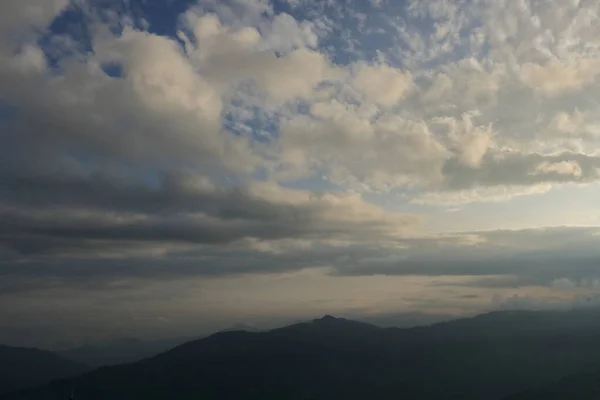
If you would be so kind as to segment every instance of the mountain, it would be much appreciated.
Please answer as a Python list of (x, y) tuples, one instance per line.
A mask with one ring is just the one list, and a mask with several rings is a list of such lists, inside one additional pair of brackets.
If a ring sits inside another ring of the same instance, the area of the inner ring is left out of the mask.
[(441, 314), (417, 312), (403, 312), (405, 313), (382, 314), (358, 317), (360, 321), (384, 328), (391, 327), (407, 328), (419, 326), (425, 326), (434, 324), (459, 318), (463, 318), (467, 316), (453, 316), (446, 314)]
[(262, 329), (258, 328), (242, 323), (237, 323), (227, 328), (221, 330), (218, 332), (231, 332), (236, 331), (255, 332), (259, 332), (263, 331)]
[(483, 314), (470, 318), (466, 318), (437, 323), (430, 326), (423, 326), (406, 329), (406, 332), (410, 332), (416, 336), (425, 337), (429, 339), (441, 338), (445, 339), (463, 337), (497, 339), (516, 337), (533, 337), (578, 334), (588, 335), (600, 332), (600, 309), (591, 308), (560, 311), (553, 310), (543, 311), (500, 311)]
[(306, 340), (313, 339), (334, 339), (341, 338), (348, 339), (356, 337), (366, 337), (370, 334), (382, 329), (373, 325), (361, 322), (354, 321), (343, 318), (338, 318), (328, 315), (319, 319), (315, 319), (309, 322), (301, 322), (284, 327), (271, 330), (270, 332), (272, 336), (281, 337), (289, 336), (293, 338), (300, 337)]
[(568, 400), (572, 399), (583, 400), (595, 400), (600, 399), (600, 366), (597, 366), (594, 370), (572, 375), (565, 377), (558, 381), (544, 386), (526, 390), (517, 394), (508, 397), (504, 400)]
[[(250, 399), (397, 399), (444, 400), (448, 399), (481, 400), (498, 400), (537, 387), (542, 387), (588, 370), (600, 360), (600, 313), (597, 309), (566, 312), (501, 312), (418, 328), (379, 328), (368, 324), (330, 316), (265, 332), (248, 332), (242, 331), (220, 332), (206, 338), (189, 342), (151, 358), (130, 364), (102, 368), (78, 377), (75, 383), (78, 397), (85, 400), (120, 399)], [(72, 384), (71, 380), (61, 380), (40, 388), (6, 396), (2, 400), (42, 400), (64, 399)]]
[(189, 338), (164, 339), (165, 340), (147, 341), (130, 338), (125, 338), (94, 344), (81, 346), (74, 348), (55, 352), (60, 356), (92, 367), (96, 367), (129, 363), (141, 360), (158, 354), (190, 340)]
[(14, 347), (4, 346), (0, 345), (0, 393), (5, 393), (42, 385), (54, 380), (78, 375), (90, 370), (85, 366), (60, 357), (50, 352), (31, 348)]

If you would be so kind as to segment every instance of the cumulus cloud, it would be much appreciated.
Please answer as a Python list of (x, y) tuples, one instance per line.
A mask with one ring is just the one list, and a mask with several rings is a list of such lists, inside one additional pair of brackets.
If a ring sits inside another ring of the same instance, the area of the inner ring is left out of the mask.
[(576, 178), (580, 177), (582, 174), (582, 170), (578, 163), (573, 161), (559, 161), (561, 162), (551, 163), (546, 162), (538, 165), (535, 169), (535, 174), (544, 173), (548, 174), (553, 173), (561, 175), (570, 175)]
[[(268, 170), (270, 179), (291, 180), (319, 176), (341, 188), (359, 191), (387, 191), (425, 187), (426, 191), (413, 196), (413, 201), (454, 203), (508, 199), (512, 193), (544, 193), (553, 182), (591, 182), (598, 178), (596, 156), (564, 148), (562, 153), (531, 152), (537, 136), (524, 137), (520, 144), (503, 123), (510, 117), (498, 113), (506, 88), (513, 90), (520, 84), (557, 96), (559, 92), (531, 79), (562, 83), (569, 92), (593, 83), (592, 61), (575, 59), (570, 63), (527, 60), (527, 52), (500, 44), (500, 38), (517, 38), (541, 51), (544, 37), (534, 35), (545, 22), (555, 35), (567, 29), (562, 22), (532, 6), (508, 7), (496, 21), (489, 18), (494, 5), (477, 5), (468, 15), (460, 5), (438, 2), (422, 5), (412, 2), (406, 10), (406, 19), (428, 16), (440, 23), (428, 39), (449, 50), (461, 47), (460, 31), (478, 23), (491, 34), (489, 58), (475, 52), (465, 57), (432, 64), (431, 68), (402, 67), (381, 56), (377, 62), (334, 63), (319, 47), (318, 24), (275, 11), (268, 2), (208, 2), (189, 9), (179, 17), (177, 39), (126, 26), (119, 34), (100, 28), (92, 32), (93, 55), (64, 58), (60, 80), (49, 76), (42, 49), (31, 45), (17, 54), (30, 68), (5, 68), (3, 79), (9, 89), (2, 100), (17, 107), (22, 117), (9, 135), (28, 138), (7, 143), (6, 180), (22, 179), (8, 175), (8, 167), (31, 177), (57, 167), (83, 171), (78, 179), (85, 181), (87, 176), (128, 175), (130, 179), (155, 179), (168, 169), (192, 168), (198, 176), (220, 183), (224, 172), (237, 182), (252, 181), (257, 171)], [(240, 113), (252, 114), (255, 107), (269, 108), (276, 129), (265, 143), (229, 133), (221, 120), (230, 103), (242, 99), (235, 93), (246, 93), (253, 102), (236, 106)], [(47, 24), (65, 3), (25, 8), (34, 14), (12, 11), (34, 25)], [(570, 117), (563, 112), (551, 123), (561, 132), (575, 132), (581, 124), (581, 111)], [(543, 64), (551, 72), (564, 65), (577, 69), (572, 79), (552, 80), (534, 69)], [(120, 77), (107, 76), (104, 68), (115, 63), (123, 70)], [(36, 161), (24, 167), (18, 163), (24, 154), (36, 154)], [(119, 167), (120, 163), (134, 163), (138, 169)], [(564, 48), (562, 58), (576, 50)], [(299, 101), (308, 112), (299, 112)], [(508, 22), (517, 14), (514, 27)]]
[(474, 115), (465, 112), (460, 118), (448, 117), (441, 117), (435, 118), (430, 121), (430, 125), (434, 128), (442, 128), (441, 132), (445, 133), (451, 140), (452, 144), (455, 148), (455, 152), (457, 157), (461, 164), (477, 169), (480, 165), (489, 148), (493, 146), (493, 132), (491, 126), (475, 126), (473, 120)]
[(525, 84), (549, 96), (556, 96), (566, 92), (575, 91), (582, 88), (583, 86), (594, 82), (598, 73), (598, 68), (600, 65), (596, 60), (580, 60), (573, 65), (566, 65), (557, 61), (553, 61), (545, 65), (526, 63), (521, 66), (521, 78)]
[(372, 65), (358, 64), (355, 68), (353, 84), (356, 88), (368, 101), (384, 107), (392, 107), (408, 95), (413, 87), (412, 77), (410, 73), (402, 71), (384, 64), (371, 66)]
[(4, 4), (4, 12), (0, 18), (0, 29), (2, 29), (3, 36), (9, 33), (15, 33), (9, 31), (15, 29), (29, 29), (34, 27), (45, 28), (68, 4), (68, 0), (53, 0), (42, 2), (38, 0), (7, 0)]
[(339, 184), (358, 188), (362, 186), (371, 190), (388, 190), (393, 187), (439, 180), (441, 168), (447, 156), (447, 151), (424, 123), (395, 116), (386, 116), (374, 120), (367, 115), (363, 116), (355, 107), (335, 101), (313, 104), (310, 116), (296, 116), (283, 122), (281, 126), (282, 168), (292, 167), (303, 169), (310, 167), (325, 168), (330, 179)]

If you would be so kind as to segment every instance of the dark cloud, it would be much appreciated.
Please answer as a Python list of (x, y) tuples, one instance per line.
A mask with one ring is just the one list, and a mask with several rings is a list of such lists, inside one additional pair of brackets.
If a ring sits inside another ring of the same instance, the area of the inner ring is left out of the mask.
[(0, 178), (4, 203), (0, 209), (0, 233), (4, 246), (18, 250), (26, 250), (32, 243), (36, 249), (41, 238), (48, 238), (48, 248), (61, 239), (83, 243), (87, 241), (131, 241), (178, 242), (211, 244), (220, 243), (224, 244), (245, 238), (276, 240), (288, 238), (324, 239), (329, 237), (356, 238), (370, 234), (385, 237), (388, 231), (412, 225), (417, 218), (397, 214), (391, 221), (377, 216), (353, 219), (351, 206), (362, 204), (336, 204), (337, 200), (344, 202), (345, 197), (329, 197), (316, 194), (302, 202), (279, 202), (263, 198), (243, 188), (224, 189), (211, 187), (200, 189), (187, 186), (180, 180), (170, 178), (162, 180), (152, 187), (137, 182), (132, 184), (112, 181), (99, 177), (77, 179), (62, 177), (37, 177), (28, 179)]
[(556, 279), (568, 277), (576, 280), (600, 276), (598, 269), (600, 262), (600, 239), (597, 228), (576, 228), (559, 227), (551, 228), (508, 231), (502, 230), (477, 233), (480, 242), (472, 245), (451, 245), (439, 239), (429, 239), (414, 243), (413, 247), (393, 257), (388, 252), (375, 259), (367, 257), (339, 268), (337, 273), (356, 275), (379, 275), (462, 276), (470, 278), (463, 282), (442, 284), (491, 288), (514, 288), (539, 285), (548, 286)]
[[(517, 288), (527, 286), (550, 286), (555, 279), (566, 278), (576, 280), (594, 278), (600, 275), (597, 268), (600, 261), (598, 238), (592, 228), (558, 228), (550, 230), (502, 231), (489, 232), (484, 235), (489, 244), (466, 245), (439, 238), (410, 239), (403, 242), (404, 248), (392, 249), (387, 245), (360, 243), (338, 246), (318, 241), (307, 247), (293, 247), (280, 251), (264, 251), (242, 243), (226, 246), (210, 243), (200, 245), (167, 247), (161, 254), (152, 254), (154, 246), (143, 241), (140, 236), (137, 241), (99, 240), (78, 241), (67, 236), (60, 240), (55, 238), (52, 250), (43, 247), (52, 241), (44, 238), (38, 244), (43, 251), (34, 248), (35, 242), (28, 244), (39, 253), (31, 251), (25, 257), (16, 253), (6, 253), (0, 263), (0, 269), (5, 289), (13, 292), (51, 286), (72, 285), (91, 285), (101, 287), (123, 278), (146, 280), (178, 279), (195, 276), (219, 276), (250, 273), (268, 273), (292, 271), (316, 267), (330, 267), (332, 274), (342, 276), (370, 276), (374, 275), (439, 277), (449, 276), (465, 278), (452, 283), (443, 282), (438, 285), (489, 288)], [(155, 242), (164, 246), (166, 235)], [(422, 248), (430, 249), (425, 255)]]

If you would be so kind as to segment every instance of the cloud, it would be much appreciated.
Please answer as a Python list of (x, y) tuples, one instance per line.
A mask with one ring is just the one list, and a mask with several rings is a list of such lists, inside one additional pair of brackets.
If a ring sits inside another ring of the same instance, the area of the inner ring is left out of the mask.
[[(356, 292), (373, 276), (381, 282), (418, 278), (435, 288), (435, 295), (405, 303), (438, 308), (441, 296), (461, 300), (460, 307), (500, 294), (496, 305), (534, 307), (543, 292), (559, 299), (596, 289), (599, 242), (596, 228), (568, 227), (502, 231), (439, 232), (447, 223), (432, 205), (462, 206), (461, 214), (470, 219), (487, 218), (482, 209), (509, 213), (513, 197), (538, 195), (536, 201), (557, 200), (546, 194), (558, 186), (576, 197), (579, 189), (600, 180), (597, 60), (600, 54), (599, 4), (592, 2), (411, 1), (407, 2), (289, 2), (291, 6), (259, 0), (200, 1), (178, 15), (149, 15), (105, 14), (102, 5), (82, 8), (84, 37), (51, 22), (74, 2), (32, 0), (7, 2), (0, 19), (0, 213), (0, 306), (6, 308), (16, 299), (23, 310), (31, 293), (52, 297), (58, 305), (73, 291), (112, 294), (123, 284), (138, 295), (150, 285), (223, 280), (223, 293), (237, 293), (250, 276), (276, 288), (281, 281), (271, 274), (321, 273), (311, 282), (358, 282)], [(394, 286), (380, 300), (398, 305)], [(477, 206), (484, 201), (507, 204)], [(272, 304), (284, 297), (280, 289)], [(522, 224), (508, 219), (506, 226)]]
[(556, 96), (566, 92), (579, 90), (586, 85), (594, 82), (598, 73), (598, 68), (600, 65), (596, 60), (579, 60), (575, 65), (566, 65), (557, 61), (553, 61), (543, 65), (528, 63), (523, 64), (521, 68), (521, 78), (525, 84), (539, 91), (548, 96)]
[[(278, 14), (273, 19), (259, 22), (260, 30), (253, 26), (227, 26), (215, 15), (189, 11), (183, 16), (184, 27), (190, 34), (179, 33), (187, 40), (186, 49), (193, 64), (201, 71), (201, 75), (212, 81), (216, 81), (224, 85), (233, 85), (237, 83), (252, 82), (278, 102), (310, 97), (315, 86), (322, 81), (334, 78), (337, 72), (325, 55), (309, 48), (317, 46), (318, 38), (309, 22), (299, 23), (288, 14)], [(278, 57), (277, 52), (284, 53)]]
[(575, 283), (571, 280), (567, 278), (558, 278), (560, 279), (555, 279), (551, 284), (553, 288), (555, 288), (559, 290), (571, 290), (577, 287), (577, 284)]
[(471, 233), (478, 239), (466, 241), (458, 239), (470, 236), (465, 233), (438, 237), (434, 236), (407, 242), (407, 248), (392, 255), (384, 253), (375, 257), (363, 259), (339, 269), (341, 273), (360, 274), (408, 275), (481, 277), (485, 279), (473, 281), (468, 285), (494, 287), (546, 286), (552, 285), (555, 280), (567, 277), (576, 280), (594, 278), (596, 274), (594, 267), (598, 256), (596, 248), (598, 238), (594, 235), (596, 228), (558, 228), (516, 230), (512, 231), (502, 230)]
[(248, 226), (250, 222), (220, 223), (204, 224), (196, 218), (184, 215), (179, 218), (129, 218), (92, 214), (74, 216), (64, 212), (30, 216), (14, 215), (3, 219), (5, 229), (0, 235), (5, 252), (0, 267), (3, 280), (13, 293), (42, 287), (60, 287), (64, 285), (90, 285), (103, 287), (121, 279), (178, 279), (197, 276), (229, 276), (252, 273), (270, 273), (318, 268), (327, 268), (333, 276), (391, 276), (456, 277), (449, 286), (494, 289), (532, 287), (555, 287), (566, 279), (591, 289), (597, 279), (598, 239), (593, 228), (563, 228), (426, 235), (410, 234), (410, 225), (398, 229), (398, 221), (368, 222), (371, 217), (365, 217), (359, 226), (349, 221), (344, 207), (343, 217), (331, 217), (321, 229), (313, 219), (310, 229), (302, 223), (296, 228), (277, 229), (277, 225), (254, 222), (251, 230), (254, 235), (231, 242), (230, 227), (234, 225), (236, 234)]
[(121, 241), (140, 242), (228, 243), (246, 238), (273, 240), (292, 238), (365, 240), (393, 238), (417, 223), (419, 219), (413, 216), (383, 212), (380, 208), (365, 203), (359, 196), (340, 193), (328, 193), (320, 194), (284, 189), (273, 183), (258, 183), (242, 188), (225, 189), (217, 187), (210, 181), (192, 176), (170, 176), (159, 177), (153, 185), (143, 185), (101, 177), (42, 177), (5, 181), (5, 200), (12, 200), (12, 206), (4, 208), (1, 218), (7, 228), (3, 234), (5, 246), (28, 249), (28, 241), (35, 242), (46, 236), (50, 247), (53, 242), (51, 238), (68, 240), (78, 238), (85, 244), (85, 239), (104, 240), (109, 243)]
[(4, 37), (7, 30), (20, 29), (29, 29), (33, 27), (45, 28), (68, 4), (68, 0), (51, 0), (47, 1), (31, 0), (7, 0), (4, 4), (4, 12), (0, 18), (0, 28)]
[(384, 64), (380, 65), (366, 65), (362, 62), (354, 66), (355, 74), (353, 84), (356, 88), (368, 101), (384, 107), (392, 107), (407, 96), (413, 88), (413, 84), (411, 74), (389, 66)]
[(475, 126), (473, 119), (478, 113), (464, 113), (460, 118), (448, 117), (441, 117), (435, 118), (428, 122), (432, 128), (444, 133), (451, 140), (447, 147), (453, 147), (457, 157), (461, 164), (473, 168), (478, 168), (489, 149), (494, 146), (493, 138), (494, 134), (491, 125), (487, 126)]
[[(19, 120), (6, 135), (0, 171), (3, 187), (3, 216), (19, 233), (21, 240), (5, 237), (7, 249), (42, 252), (65, 247), (50, 240), (83, 239), (78, 246), (96, 248), (99, 240), (111, 243), (155, 242), (224, 245), (249, 240), (262, 249), (282, 248), (266, 242), (280, 240), (385, 241), (406, 236), (420, 218), (389, 212), (366, 202), (362, 196), (346, 192), (416, 190), (412, 203), (462, 204), (477, 201), (502, 201), (517, 195), (543, 193), (556, 183), (596, 181), (600, 164), (595, 155), (572, 151), (545, 153), (512, 146), (501, 120), (497, 125), (493, 117), (508, 80), (516, 78), (495, 48), (487, 59), (476, 54), (433, 64), (430, 69), (404, 68), (383, 56), (376, 62), (361, 61), (335, 64), (321, 49), (317, 23), (274, 11), (268, 2), (207, 3), (191, 8), (179, 17), (178, 39), (127, 26), (115, 34), (98, 20), (92, 33), (93, 53), (63, 57), (59, 76), (50, 75), (42, 48), (30, 45), (20, 52), (12, 67), (2, 69), (2, 81), (9, 89), (1, 100), (19, 109)], [(437, 1), (427, 6), (410, 3), (406, 19), (428, 15), (440, 22), (428, 40), (453, 49), (460, 45), (459, 28), (473, 23), (459, 6)], [(253, 136), (229, 132), (222, 119), (235, 101), (239, 114), (255, 115), (255, 108), (275, 121), (264, 142), (256, 142)], [(319, 175), (332, 187), (321, 194), (307, 191), (283, 189), (282, 185)], [(58, 4), (26, 18), (34, 25), (44, 25), (65, 6)], [(502, 24), (486, 26), (498, 35), (518, 36), (518, 31)], [(554, 123), (560, 131), (574, 131), (573, 122), (564, 114)], [(123, 76), (108, 76), (105, 67), (117, 64)], [(490, 25), (484, 10), (475, 7), (473, 16)], [(521, 81), (513, 80), (507, 86), (512, 89)], [(57, 210), (58, 219), (45, 210)]]
[(548, 163), (546, 162), (538, 165), (535, 169), (535, 174), (548, 174), (553, 173), (561, 175), (570, 175), (576, 178), (580, 177), (582, 174), (581, 168), (577, 162), (571, 161), (563, 161), (555, 163)]
[(506, 66), (501, 63), (496, 63), (489, 60), (481, 61), (473, 57), (469, 57), (445, 64), (441, 64), (435, 71), (433, 76), (425, 76), (425, 82), (420, 93), (419, 106), (426, 115), (436, 116), (453, 115), (458, 111), (463, 113), (488, 108), (492, 111), (497, 104), (497, 99), (504, 86), (508, 86)]
[(484, 132), (473, 132), (463, 139), (461, 151), (459, 158), (462, 163), (468, 166), (475, 167), (479, 166), (489, 147), (491, 142), (491, 138), (489, 134)]
[(497, 152), (493, 154), (488, 154), (482, 162), (481, 167), (477, 169), (465, 168), (455, 161), (449, 161), (444, 167), (447, 177), (446, 186), (450, 189), (462, 189), (480, 185), (485, 186), (508, 185), (534, 185), (546, 182), (574, 182), (579, 180), (588, 181), (595, 181), (597, 177), (594, 171), (600, 161), (596, 156), (566, 152), (559, 154), (551, 155), (535, 154), (537, 153), (524, 154), (516, 152)]
[(450, 190), (424, 193), (414, 197), (411, 201), (416, 204), (442, 205), (445, 206), (457, 206), (474, 203), (504, 202), (517, 197), (543, 194), (549, 192), (552, 188), (551, 184), (543, 184), (522, 186), (510, 185), (500, 185), (484, 188), (466, 189)]
[(313, 23), (308, 21), (303, 21), (299, 23), (289, 14), (282, 13), (275, 16), (271, 24), (267, 29), (268, 33), (264, 32), (262, 33), (265, 37), (263, 47), (279, 51), (286, 52), (299, 47), (306, 47), (317, 48), (319, 39)]
[(43, 2), (38, 0), (7, 0), (3, 5), (3, 12), (0, 18), (0, 72), (6, 68), (11, 66), (26, 72), (42, 70), (45, 66), (45, 57), (35, 43), (39, 32), (44, 32), (53, 19), (63, 11), (68, 5), (68, 0), (51, 0)]
[[(569, 177), (589, 181), (597, 178), (580, 159), (587, 155), (553, 141), (562, 152), (574, 152), (571, 161), (545, 154), (536, 166), (524, 164), (541, 156), (530, 150), (539, 143), (534, 135), (516, 140), (506, 131), (513, 128), (512, 102), (505, 92), (517, 90), (519, 84), (502, 54), (494, 51), (488, 59), (476, 55), (434, 64), (433, 69), (410, 71), (388, 61), (335, 64), (320, 50), (316, 25), (309, 20), (297, 20), (289, 14), (275, 13), (267, 2), (245, 5), (232, 2), (219, 6), (216, 2), (192, 8), (181, 16), (179, 40), (126, 27), (120, 35), (95, 33), (93, 56), (84, 60), (66, 59), (64, 81), (50, 83), (36, 74), (43, 91), (33, 94), (38, 85), (27, 82), (32, 76), (5, 76), (20, 91), (19, 98), (4, 99), (19, 105), (26, 116), (31, 102), (48, 113), (48, 121), (64, 114), (60, 136), (72, 130), (86, 130), (91, 134), (68, 136), (70, 146), (78, 142), (87, 152), (105, 149), (103, 157), (122, 158), (116, 151), (125, 152), (130, 160), (169, 163), (173, 157), (192, 164), (218, 162), (212, 169), (251, 174), (264, 168), (278, 172), (273, 177), (292, 178), (323, 175), (335, 184), (354, 190), (390, 191), (396, 188), (424, 187), (438, 191), (488, 190), (490, 186), (504, 185), (512, 192), (523, 186), (562, 182)], [(269, 143), (254, 143), (246, 137), (227, 136), (221, 118), (232, 102), (241, 102), (236, 109), (249, 113), (260, 107), (272, 118), (275, 132), (266, 133)], [(507, 25), (493, 25), (484, 8), (475, 7), (471, 18), (458, 6), (439, 2), (426, 7), (410, 4), (408, 18), (426, 14), (440, 22), (448, 15), (453, 28), (470, 26), (472, 17), (489, 24), (495, 35), (519, 35)], [(20, 55), (36, 71), (43, 71), (44, 60), (33, 46)], [(112, 63), (121, 65), (124, 77), (110, 80), (97, 67)], [(544, 168), (544, 164), (579, 163), (582, 172), (556, 173), (556, 167)], [(298, 101), (306, 102), (311, 112), (308, 116), (294, 108)], [(574, 129), (563, 116), (556, 122), (559, 130)], [(501, 176), (509, 166), (503, 159), (524, 166), (519, 170), (511, 164), (510, 178)], [(438, 132), (439, 121), (448, 121), (449, 130)], [(407, 112), (386, 110), (401, 103)], [(94, 84), (82, 85), (75, 72)], [(463, 37), (454, 37), (451, 46), (458, 47)], [(501, 15), (525, 11), (511, 7)], [(429, 39), (442, 41), (439, 30)], [(127, 135), (110, 133), (127, 127)], [(525, 29), (525, 41), (534, 40)], [(40, 129), (34, 126), (21, 128), (28, 131)], [(518, 25), (526, 24), (528, 20), (519, 18)], [(86, 117), (97, 113), (95, 122)], [(35, 121), (45, 121), (43, 112)], [(584, 68), (585, 62), (573, 64)]]
[(361, 117), (361, 111), (352, 106), (335, 101), (313, 104), (310, 116), (297, 116), (282, 122), (280, 142), (282, 149), (282, 167), (305, 169), (309, 167), (325, 169), (328, 177), (337, 184), (358, 188), (362, 185), (370, 190), (388, 190), (393, 187), (440, 180), (440, 171), (447, 154), (446, 150), (424, 123), (395, 116), (385, 116), (374, 120), (367, 115)]

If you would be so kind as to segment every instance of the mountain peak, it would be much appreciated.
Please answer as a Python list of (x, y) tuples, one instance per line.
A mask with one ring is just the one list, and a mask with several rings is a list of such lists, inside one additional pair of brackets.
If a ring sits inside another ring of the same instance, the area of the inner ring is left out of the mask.
[(331, 315), (326, 315), (320, 318), (312, 320), (312, 325), (318, 328), (333, 329), (340, 329), (344, 330), (351, 329), (378, 329), (375, 326), (362, 322), (355, 321), (340, 317), (335, 317)]
[(337, 318), (331, 315), (325, 315), (321, 318), (315, 319), (314, 322), (330, 322), (344, 320), (341, 318)]

